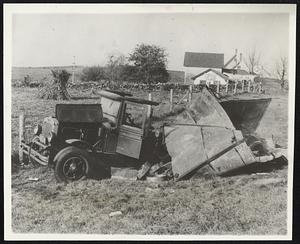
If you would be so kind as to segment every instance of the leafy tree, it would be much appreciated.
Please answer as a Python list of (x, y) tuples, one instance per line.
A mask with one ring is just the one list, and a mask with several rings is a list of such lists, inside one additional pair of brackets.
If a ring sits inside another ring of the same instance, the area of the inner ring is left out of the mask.
[(81, 79), (81, 80), (85, 82), (92, 81), (98, 81), (102, 80), (106, 78), (105, 69), (103, 67), (99, 66), (90, 66), (92, 67), (87, 67), (82, 70)]
[(156, 83), (160, 82), (163, 83), (168, 81), (169, 75), (166, 69), (167, 59), (167, 55), (164, 49), (156, 45), (138, 44), (131, 55), (130, 53), (128, 60), (134, 64), (136, 71), (136, 77), (139, 81), (150, 84), (151, 83)]
[(138, 72), (137, 67), (133, 65), (132, 65), (127, 64), (122, 67), (122, 71), (120, 75), (120, 79), (124, 81), (131, 82), (138, 82), (139, 80), (139, 78), (137, 74)]

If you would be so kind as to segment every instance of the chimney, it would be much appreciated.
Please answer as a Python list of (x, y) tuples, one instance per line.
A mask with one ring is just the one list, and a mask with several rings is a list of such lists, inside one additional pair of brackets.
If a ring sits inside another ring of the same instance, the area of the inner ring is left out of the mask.
[(242, 53), (240, 53), (240, 64), (242, 61)]

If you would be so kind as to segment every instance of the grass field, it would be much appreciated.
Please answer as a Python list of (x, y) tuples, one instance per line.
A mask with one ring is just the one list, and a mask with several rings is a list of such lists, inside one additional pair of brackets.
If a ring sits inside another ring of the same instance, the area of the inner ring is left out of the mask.
[[(282, 166), (276, 169), (270, 168), (267, 173), (259, 173), (245, 174), (228, 177), (218, 177), (207, 179), (197, 178), (187, 181), (156, 184), (147, 182), (131, 181), (105, 180), (99, 181), (91, 179), (66, 185), (56, 183), (52, 169), (30, 166), (25, 169), (13, 167), (12, 178), (12, 223), (14, 232), (33, 233), (87, 233), (110, 234), (252, 234), (260, 235), (271, 234), (278, 235), (287, 233), (287, 166)], [(35, 98), (38, 90), (34, 88), (14, 88), (12, 96), (12, 134), (13, 166), (17, 164), (16, 158), (18, 134), (18, 115), (23, 109), (28, 116), (28, 124), (34, 124), (41, 121), (45, 116), (53, 115), (56, 101), (48, 101)], [(277, 95), (272, 101), (257, 131), (261, 136), (270, 137), (272, 133), (278, 144), (287, 146), (287, 100), (287, 96)], [(167, 109), (168, 104), (165, 100), (167, 94), (155, 93), (153, 99), (164, 103), (155, 109), (154, 115), (159, 116)], [(98, 103), (99, 99), (77, 99), (69, 102), (76, 103)], [(84, 97), (91, 94), (70, 90), (71, 95)], [(115, 211), (122, 211), (122, 215), (109, 217), (109, 213)], [(40, 178), (37, 182), (30, 181), (30, 177)], [(140, 92), (139, 97), (146, 97), (146, 93)]]

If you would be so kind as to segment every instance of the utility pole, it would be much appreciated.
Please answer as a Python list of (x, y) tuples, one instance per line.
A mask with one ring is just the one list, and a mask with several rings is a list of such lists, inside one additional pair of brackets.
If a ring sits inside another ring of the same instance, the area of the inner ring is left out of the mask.
[(72, 70), (72, 83), (76, 82), (75, 81), (75, 56), (73, 56)]

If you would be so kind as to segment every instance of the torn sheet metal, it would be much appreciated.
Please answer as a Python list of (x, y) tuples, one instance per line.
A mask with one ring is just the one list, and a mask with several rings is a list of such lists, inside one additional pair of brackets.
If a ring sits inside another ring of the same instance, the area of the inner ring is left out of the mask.
[(216, 174), (223, 174), (233, 170), (256, 162), (256, 158), (249, 147), (246, 143), (241, 131), (237, 130), (229, 117), (217, 99), (208, 89), (204, 88), (198, 95), (188, 109), (178, 117), (176, 122), (165, 126), (167, 150), (172, 158), (172, 168), (175, 180), (179, 180), (191, 176), (200, 169), (206, 172), (212, 171)]

